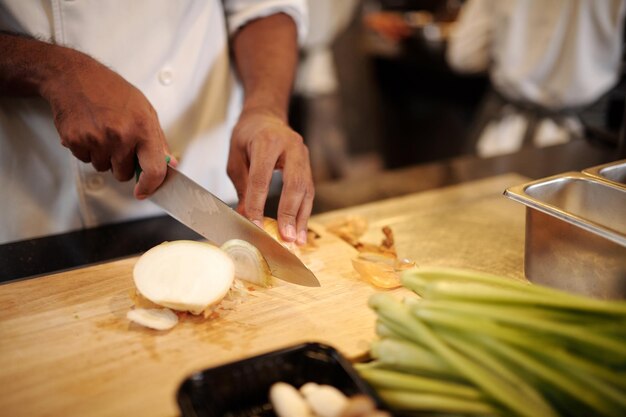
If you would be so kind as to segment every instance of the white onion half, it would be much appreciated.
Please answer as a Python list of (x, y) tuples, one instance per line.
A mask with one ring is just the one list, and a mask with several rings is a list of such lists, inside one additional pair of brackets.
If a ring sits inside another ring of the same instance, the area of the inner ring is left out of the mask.
[(166, 242), (152, 248), (146, 252), (140, 257), (135, 265), (133, 273), (135, 285), (141, 295), (158, 305), (180, 311), (188, 311), (194, 314), (200, 314), (209, 306), (223, 300), (233, 282), (235, 269), (231, 258), (223, 251), (217, 247), (207, 243), (183, 240)]

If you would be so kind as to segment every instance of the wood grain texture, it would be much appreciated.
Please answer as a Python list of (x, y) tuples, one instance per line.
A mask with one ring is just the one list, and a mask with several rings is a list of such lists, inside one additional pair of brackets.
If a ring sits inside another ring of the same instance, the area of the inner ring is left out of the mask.
[[(367, 307), (367, 298), (377, 290), (359, 279), (350, 262), (356, 251), (351, 246), (322, 230), (317, 251), (304, 255), (304, 260), (316, 274), (322, 284), (321, 288), (300, 287), (281, 283), (271, 289), (255, 291), (234, 310), (222, 312), (217, 319), (186, 318), (169, 332), (155, 332), (129, 323), (125, 317), (132, 304), (129, 293), (133, 291), (132, 272), (136, 257), (0, 286), (0, 409), (3, 416), (174, 416), (179, 414), (174, 398), (180, 382), (193, 371), (306, 341), (316, 341), (333, 345), (349, 358), (363, 355), (374, 336), (374, 314)], [(394, 231), (400, 255), (416, 260), (419, 264), (460, 266), (500, 273), (516, 278), (523, 277), (523, 209), (500, 195), (506, 187), (524, 182), (525, 178), (515, 175), (507, 175), (477, 182), (385, 201), (317, 216), (314, 221), (321, 225), (350, 214), (364, 215), (370, 222), (370, 232), (363, 238), (376, 243), (382, 238), (381, 227), (389, 224)], [(392, 291), (402, 295), (404, 289)]]

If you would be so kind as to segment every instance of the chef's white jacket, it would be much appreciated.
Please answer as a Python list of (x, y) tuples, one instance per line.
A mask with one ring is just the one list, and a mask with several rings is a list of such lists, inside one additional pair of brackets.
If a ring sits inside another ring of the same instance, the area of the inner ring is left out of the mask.
[[(494, 89), (507, 99), (557, 111), (590, 105), (617, 83), (620, 72), (626, 0), (469, 0), (464, 6), (448, 47), (447, 58), (452, 67), (461, 72), (475, 72), (488, 71)], [(528, 124), (526, 117), (512, 106), (506, 105), (496, 113), (482, 131), (476, 145), (476, 152), (481, 156), (487, 157), (514, 152), (521, 148)], [(546, 146), (564, 143), (581, 134), (582, 126), (576, 117), (564, 117), (558, 123), (548, 118), (541, 119), (532, 139), (535, 146)]]
[(448, 60), (453, 68), (463, 72), (473, 72), (489, 70), (490, 78), (496, 89), (508, 98), (535, 104), (551, 109), (589, 105), (617, 83), (622, 51), (622, 39), (626, 9), (626, 1), (619, 0), (469, 0), (464, 6), (457, 26), (452, 34), (447, 53)]
[[(250, 20), (279, 12), (288, 13), (296, 22), (301, 40), (306, 30), (306, 6), (303, 0), (60, 0), (0, 0), (0, 29), (31, 35), (85, 52), (114, 70), (143, 92), (155, 109), (173, 154), (179, 158), (181, 170), (228, 203), (236, 200), (235, 190), (226, 174), (230, 134), (240, 109), (241, 95), (229, 55), (228, 38)], [(119, 221), (160, 214), (161, 210), (148, 201), (138, 201), (133, 198), (134, 181), (123, 183), (116, 181), (110, 172), (100, 173), (73, 157), (68, 149), (62, 147), (47, 103), (39, 98), (0, 97), (0, 186), (3, 196), (0, 200), (0, 243), (57, 233)]]

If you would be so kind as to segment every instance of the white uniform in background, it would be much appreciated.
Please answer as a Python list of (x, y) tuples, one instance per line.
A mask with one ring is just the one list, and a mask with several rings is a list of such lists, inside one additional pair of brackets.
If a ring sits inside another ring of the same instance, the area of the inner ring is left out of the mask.
[[(116, 72), (143, 92), (155, 109), (172, 152), (180, 161), (180, 169), (227, 202), (236, 202), (236, 193), (226, 173), (226, 166), (231, 130), (239, 115), (241, 95), (229, 55), (227, 38), (250, 20), (279, 12), (287, 13), (295, 20), (301, 40), (306, 32), (306, 6), (303, 0), (116, 0), (46, 1), (0, 0), (0, 29), (27, 34), (85, 52)], [(62, 232), (163, 213), (148, 201), (138, 201), (133, 198), (134, 181), (123, 183), (116, 181), (110, 172), (102, 173), (73, 157), (68, 149), (62, 147), (47, 103), (41, 98), (0, 97), (0, 188), (4, 196), (0, 200), (0, 243)]]
[[(461, 72), (478, 72), (488, 70), (493, 87), (505, 98), (553, 111), (590, 105), (615, 85), (618, 79), (622, 52), (622, 40), (626, 2), (622, 0), (469, 0), (463, 8), (457, 25), (450, 40), (447, 56), (450, 66)], [(512, 109), (504, 109), (500, 118), (487, 125), (478, 143), (478, 153), (487, 156), (515, 151), (521, 145), (521, 133), (526, 129), (525, 120)], [(560, 126), (547, 120), (539, 125), (534, 139), (537, 146), (568, 141), (568, 132), (577, 128), (567, 126), (568, 122), (576, 125), (576, 119), (568, 119)]]
[(344, 130), (341, 124), (341, 109), (338, 76), (332, 49), (334, 41), (346, 28), (352, 20), (358, 5), (358, 0), (306, 0), (309, 14), (309, 29), (302, 45), (302, 52), (294, 87), (294, 93), (300, 95), (305, 101), (306, 114), (302, 129), (308, 145), (314, 179), (319, 182), (331, 179), (335, 173), (348, 167), (347, 142)]

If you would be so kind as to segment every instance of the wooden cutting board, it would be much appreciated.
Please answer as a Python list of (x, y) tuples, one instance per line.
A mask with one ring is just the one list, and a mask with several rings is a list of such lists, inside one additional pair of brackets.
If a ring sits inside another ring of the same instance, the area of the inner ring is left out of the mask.
[[(367, 306), (368, 297), (378, 290), (359, 279), (350, 262), (356, 252), (351, 246), (324, 230), (323, 224), (353, 214), (364, 216), (370, 221), (370, 232), (363, 238), (377, 244), (382, 237), (381, 226), (390, 225), (395, 233), (399, 255), (415, 259), (419, 263), (469, 267), (521, 277), (523, 256), (523, 209), (500, 195), (506, 187), (525, 182), (525, 177), (507, 175), (478, 182), (371, 204), (314, 217), (320, 237), (317, 241), (318, 249), (302, 257), (322, 283), (322, 288), (308, 288), (280, 283), (274, 288), (255, 291), (233, 310), (221, 312), (216, 319), (187, 318), (169, 332), (156, 332), (129, 323), (125, 316), (133, 303), (129, 294), (133, 291), (132, 272), (136, 257), (0, 286), (0, 414), (11, 416), (175, 416), (179, 414), (175, 399), (179, 384), (194, 371), (306, 341), (322, 342), (335, 347), (348, 357), (357, 357), (366, 352), (374, 334), (375, 315)], [(401, 296), (406, 290), (398, 289), (391, 291)]]

